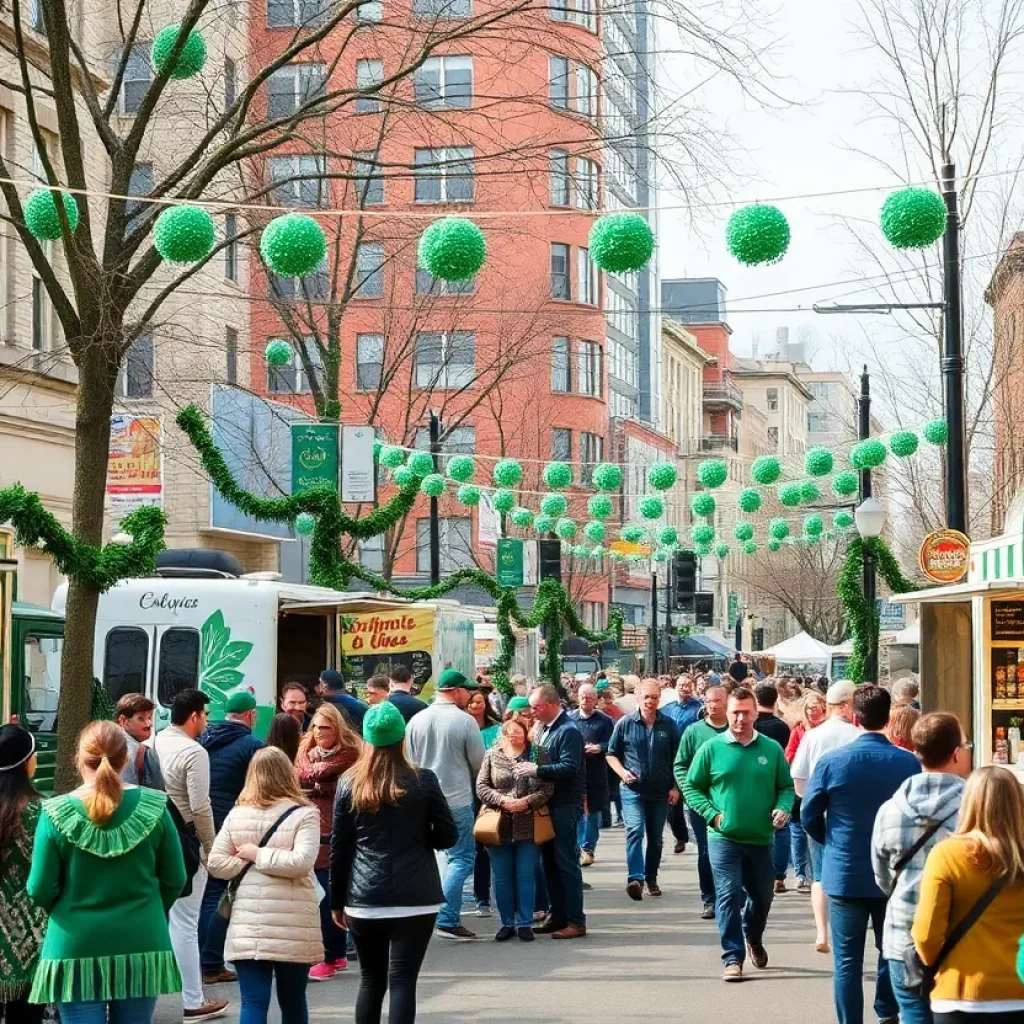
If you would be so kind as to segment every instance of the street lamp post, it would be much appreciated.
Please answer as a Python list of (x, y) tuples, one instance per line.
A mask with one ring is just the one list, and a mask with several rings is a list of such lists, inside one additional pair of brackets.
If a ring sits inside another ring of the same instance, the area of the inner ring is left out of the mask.
[[(439, 505), (437, 497), (430, 497), (429, 526), (430, 556), (430, 578), (432, 586), (437, 586), (440, 582), (440, 542)], [(441, 450), (440, 438), (441, 423), (438, 415), (432, 408), (429, 412), (429, 439), (430, 451), (433, 458), (433, 472), (440, 473), (439, 457)]]
[[(872, 497), (868, 496), (858, 506), (854, 514), (857, 530), (863, 541), (871, 541), (881, 536), (887, 515), (881, 505)], [(874, 616), (876, 605), (876, 571), (872, 547), (869, 543), (864, 545), (863, 556), (863, 594), (865, 602)], [(866, 682), (877, 682), (878, 670), (877, 636), (875, 642), (870, 645), (865, 661), (862, 679)]]

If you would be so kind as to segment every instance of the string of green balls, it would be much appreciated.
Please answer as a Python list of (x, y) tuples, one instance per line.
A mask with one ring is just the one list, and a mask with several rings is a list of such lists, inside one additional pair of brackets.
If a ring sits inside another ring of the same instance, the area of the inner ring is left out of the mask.
[(791, 231), (786, 217), (777, 207), (764, 204), (753, 204), (736, 210), (731, 216), (726, 227), (726, 242), (729, 252), (742, 264), (749, 266), (774, 264), (782, 260), (788, 249), (791, 238)]
[(291, 361), (293, 354), (293, 350), (291, 345), (288, 341), (281, 339), (275, 339), (268, 343), (265, 349), (265, 359), (268, 366), (274, 367), (278, 367), (286, 365)]
[(325, 260), (327, 249), (326, 238), (322, 228), (313, 218), (297, 213), (290, 213), (275, 218), (269, 222), (262, 232), (259, 247), (261, 256), (267, 267), (275, 273), (287, 277), (302, 277), (312, 272)]
[(884, 202), (880, 212), (880, 224), (883, 235), (895, 249), (919, 249), (929, 247), (942, 236), (946, 228), (947, 214), (944, 200), (935, 192), (927, 188), (911, 187), (891, 193)]
[(588, 242), (590, 256), (599, 268), (609, 273), (621, 273), (640, 270), (649, 262), (655, 248), (655, 239), (650, 226), (644, 217), (636, 213), (623, 212), (600, 216), (591, 227)]
[(482, 267), (486, 259), (487, 249), (483, 234), (477, 225), (464, 217), (449, 216), (433, 222), (423, 231), (418, 244), (418, 258), (420, 266), (437, 279), (456, 282), (470, 280)]
[[(62, 234), (59, 214), (53, 191), (49, 189), (38, 189), (29, 194), (22, 207), (24, 222), (30, 233), (37, 239), (51, 241), (60, 239)], [(77, 229), (79, 221), (79, 209), (75, 197), (61, 190), (60, 195), (70, 231), (74, 233)]]
[(154, 39), (151, 50), (152, 63), (159, 73), (163, 73), (169, 69), (169, 76), (174, 79), (181, 80), (193, 77), (201, 72), (207, 59), (207, 48), (205, 40), (199, 31), (194, 28), (190, 31), (180, 52), (171, 67), (172, 52), (180, 39), (180, 25), (169, 25), (160, 31)]

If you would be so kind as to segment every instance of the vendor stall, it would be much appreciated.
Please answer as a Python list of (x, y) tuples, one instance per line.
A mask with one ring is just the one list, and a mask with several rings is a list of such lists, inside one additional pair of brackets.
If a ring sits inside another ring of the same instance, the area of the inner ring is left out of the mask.
[(759, 653), (775, 658), (775, 673), (786, 675), (827, 675), (830, 669), (832, 649), (829, 645), (817, 640), (806, 632), (802, 632)]

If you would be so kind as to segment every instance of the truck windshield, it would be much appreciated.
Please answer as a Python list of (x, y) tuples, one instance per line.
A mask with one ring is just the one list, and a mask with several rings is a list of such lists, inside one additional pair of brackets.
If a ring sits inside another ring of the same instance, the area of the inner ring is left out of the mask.
[(24, 682), (25, 692), (23, 725), (33, 732), (52, 732), (55, 728), (60, 687), (60, 675), (63, 638), (38, 637), (30, 635), (25, 637), (24, 662)]

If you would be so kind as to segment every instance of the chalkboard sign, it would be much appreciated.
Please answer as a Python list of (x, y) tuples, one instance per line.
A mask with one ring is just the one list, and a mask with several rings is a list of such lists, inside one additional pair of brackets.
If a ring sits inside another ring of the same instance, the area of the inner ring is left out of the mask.
[(991, 606), (991, 640), (1024, 641), (1024, 602), (993, 602)]
[(352, 670), (352, 681), (358, 685), (363, 684), (370, 678), (376, 675), (389, 676), (394, 667), (400, 665), (407, 667), (411, 671), (415, 685), (420, 688), (427, 683), (432, 673), (431, 654), (425, 651), (416, 650), (396, 653), (383, 652), (365, 655), (347, 655), (346, 659)]

